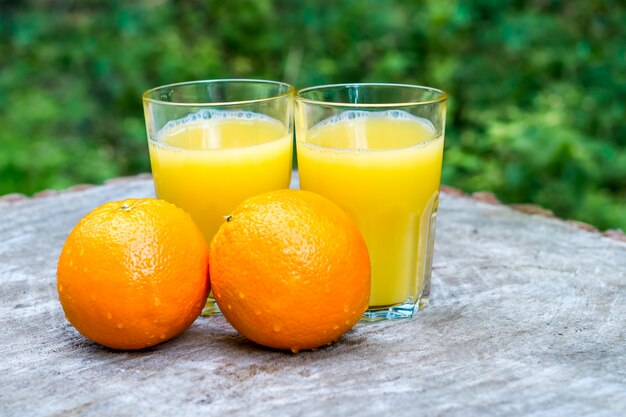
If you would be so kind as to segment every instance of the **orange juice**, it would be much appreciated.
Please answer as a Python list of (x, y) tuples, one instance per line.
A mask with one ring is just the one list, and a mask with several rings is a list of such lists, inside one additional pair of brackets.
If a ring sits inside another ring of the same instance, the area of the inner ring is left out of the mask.
[(219, 227), (235, 207), (246, 198), (263, 192), (289, 187), (291, 175), (292, 145), (292, 136), (283, 124), (267, 116), (251, 112), (203, 110), (186, 117), (169, 123), (158, 132), (155, 139), (149, 141), (150, 158), (157, 196), (173, 203), (188, 212), (197, 223), (209, 243)]
[(342, 207), (354, 217), (366, 241), (371, 258), (372, 278), (370, 309), (383, 308), (400, 305), (408, 301), (426, 303), (428, 295), (424, 283), (429, 281), (432, 247), (434, 239), (434, 221), (438, 200), (443, 150), (443, 135), (437, 137), (433, 126), (429, 121), (398, 110), (380, 112), (348, 111), (321, 122), (307, 131), (299, 130), (297, 153), (301, 188), (324, 195)]

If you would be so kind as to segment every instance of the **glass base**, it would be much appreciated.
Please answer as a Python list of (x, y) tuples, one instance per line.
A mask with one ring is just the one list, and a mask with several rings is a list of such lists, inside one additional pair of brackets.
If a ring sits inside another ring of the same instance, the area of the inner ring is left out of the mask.
[(202, 316), (221, 316), (222, 314), (215, 300), (212, 296), (212, 295), (207, 298), (207, 299), (206, 303), (201, 313)]
[(423, 309), (429, 304), (429, 297), (422, 297), (417, 302), (409, 301), (405, 303), (388, 307), (376, 307), (368, 309), (359, 321), (369, 323), (389, 320), (410, 319), (419, 311)]

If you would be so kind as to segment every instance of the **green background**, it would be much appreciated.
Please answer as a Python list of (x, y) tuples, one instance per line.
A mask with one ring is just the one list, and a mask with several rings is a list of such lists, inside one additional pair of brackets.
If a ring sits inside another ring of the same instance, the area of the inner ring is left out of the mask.
[(108, 178), (150, 171), (140, 93), (155, 85), (196, 79), (244, 77), (282, 80), (301, 87), (324, 83), (371, 81), (404, 82), (438, 87), (450, 93), (443, 181), (466, 191), (491, 190), (505, 202), (535, 202), (553, 210), (560, 216), (590, 222), (601, 228), (626, 228), (626, 9), (624, 1), (373, 0), (229, 1), (0, 1), (0, 194), (19, 192), (28, 194), (47, 188), (62, 189), (77, 183), (99, 183)]

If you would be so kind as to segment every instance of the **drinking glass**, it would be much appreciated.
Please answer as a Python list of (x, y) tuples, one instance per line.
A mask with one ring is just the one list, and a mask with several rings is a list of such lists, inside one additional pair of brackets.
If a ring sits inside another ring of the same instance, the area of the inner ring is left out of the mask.
[[(157, 197), (168, 201), (187, 211), (197, 223), (209, 243), (224, 220), (238, 204), (248, 197), (265, 192), (289, 187), (292, 169), (293, 119), (293, 105), (294, 87), (285, 83), (262, 80), (234, 79), (223, 79), (187, 82), (156, 87), (142, 94), (153, 178)], [(220, 314), (217, 305), (210, 293), (202, 315)]]
[(409, 318), (428, 304), (429, 299), (435, 228), (442, 164), (447, 94), (435, 88), (400, 84), (362, 83), (319, 86), (299, 90), (296, 97), (296, 141), (298, 168), (301, 189), (312, 191), (328, 197), (352, 215), (365, 238), (371, 259), (372, 279), (369, 308), (362, 319), (366, 321)]

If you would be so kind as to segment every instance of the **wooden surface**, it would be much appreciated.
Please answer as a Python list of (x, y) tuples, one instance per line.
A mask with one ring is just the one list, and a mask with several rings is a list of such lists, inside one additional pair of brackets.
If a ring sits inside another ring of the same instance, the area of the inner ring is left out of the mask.
[(56, 261), (67, 233), (84, 214), (107, 200), (153, 195), (151, 179), (134, 179), (32, 199), (4, 198), (0, 204), (0, 416), (105, 416), (169, 415), (174, 416), (248, 415), (365, 416), (474, 416), (626, 416), (626, 244), (554, 218), (520, 213), (505, 206), (444, 193), (440, 206), (431, 305), (411, 321), (357, 326), (334, 345), (314, 352), (284, 353), (261, 349), (239, 336), (222, 318), (199, 318), (189, 330), (172, 341), (142, 352), (113, 352), (85, 340), (65, 321), (55, 290)]

